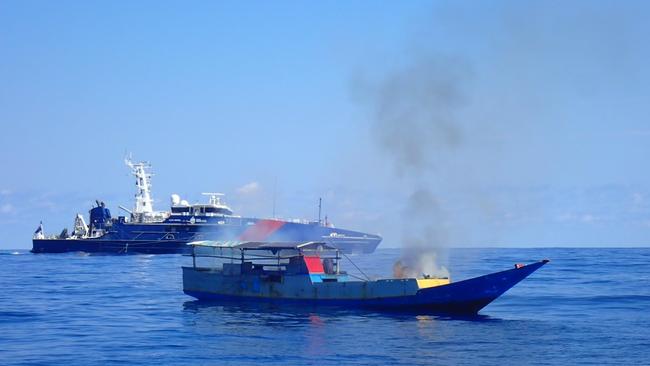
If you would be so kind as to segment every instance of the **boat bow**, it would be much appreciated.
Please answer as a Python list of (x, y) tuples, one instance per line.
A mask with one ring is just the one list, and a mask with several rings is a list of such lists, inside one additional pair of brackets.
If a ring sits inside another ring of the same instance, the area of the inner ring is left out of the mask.
[(525, 265), (515, 265), (515, 268), (508, 270), (494, 273), (440, 286), (421, 289), (417, 292), (417, 303), (429, 309), (441, 310), (446, 312), (457, 313), (476, 313), (511, 288), (550, 261), (546, 259), (541, 261)]

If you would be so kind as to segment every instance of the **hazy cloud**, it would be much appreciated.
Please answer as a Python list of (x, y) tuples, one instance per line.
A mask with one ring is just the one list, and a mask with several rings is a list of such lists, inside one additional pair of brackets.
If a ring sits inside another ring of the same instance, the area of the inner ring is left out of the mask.
[(240, 195), (250, 195), (258, 193), (261, 189), (261, 185), (257, 182), (250, 182), (236, 189), (236, 192)]
[(6, 203), (1, 206), (0, 207), (0, 213), (7, 214), (9, 214), (15, 212), (15, 209), (13, 205), (9, 203)]

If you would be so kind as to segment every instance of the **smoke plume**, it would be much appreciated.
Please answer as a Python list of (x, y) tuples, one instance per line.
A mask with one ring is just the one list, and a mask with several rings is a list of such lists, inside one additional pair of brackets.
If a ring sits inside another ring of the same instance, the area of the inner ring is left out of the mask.
[(409, 277), (427, 275), (448, 276), (448, 272), (444, 266), (448, 236), (445, 229), (445, 211), (442, 201), (434, 193), (441, 176), (437, 163), (463, 143), (463, 135), (457, 114), (466, 101), (462, 85), (469, 74), (468, 68), (457, 60), (439, 57), (419, 60), (374, 82), (363, 82), (358, 89), (363, 101), (370, 107), (372, 133), (379, 149), (392, 161), (400, 187), (409, 194), (401, 215), (402, 223), (403, 255), (394, 268), (396, 276)]

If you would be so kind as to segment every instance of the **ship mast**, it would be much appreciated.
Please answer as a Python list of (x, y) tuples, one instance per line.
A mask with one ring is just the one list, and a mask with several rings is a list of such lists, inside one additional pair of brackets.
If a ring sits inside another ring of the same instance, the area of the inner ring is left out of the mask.
[(136, 184), (137, 190), (135, 196), (135, 206), (132, 214), (140, 214), (149, 215), (153, 213), (153, 201), (151, 197), (151, 173), (146, 170), (151, 167), (149, 163), (145, 162), (134, 163), (129, 156), (128, 158), (125, 158), (125, 164), (131, 168), (131, 172), (136, 178)]

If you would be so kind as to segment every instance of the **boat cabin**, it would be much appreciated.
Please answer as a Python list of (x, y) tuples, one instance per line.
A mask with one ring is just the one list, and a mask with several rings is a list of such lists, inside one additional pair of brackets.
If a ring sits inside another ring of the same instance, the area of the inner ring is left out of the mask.
[(281, 282), (284, 276), (308, 275), (312, 282), (338, 282), (348, 275), (339, 268), (340, 253), (335, 247), (323, 242), (224, 242), (202, 241), (188, 244), (192, 246), (193, 268), (200, 271), (220, 272), (225, 276), (256, 276), (272, 282)]

